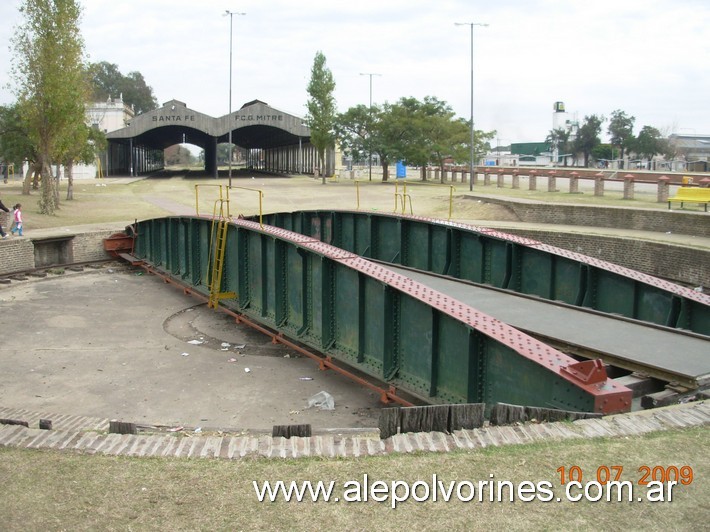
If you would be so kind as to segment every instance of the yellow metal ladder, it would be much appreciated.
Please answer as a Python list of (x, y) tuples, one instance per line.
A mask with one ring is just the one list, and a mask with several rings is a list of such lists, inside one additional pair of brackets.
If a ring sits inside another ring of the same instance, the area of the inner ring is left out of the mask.
[(236, 292), (221, 292), (221, 284), (229, 223), (229, 219), (224, 217), (223, 206), (224, 201), (221, 199), (219, 217), (214, 217), (212, 228), (212, 261), (211, 276), (209, 284), (209, 294), (208, 307), (217, 309), (220, 300), (225, 299), (236, 298)]

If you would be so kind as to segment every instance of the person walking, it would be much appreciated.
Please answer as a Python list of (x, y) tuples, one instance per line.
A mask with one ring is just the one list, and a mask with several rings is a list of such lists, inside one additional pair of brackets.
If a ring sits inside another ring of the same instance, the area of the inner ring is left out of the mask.
[(23, 225), (21, 209), (22, 205), (18, 203), (14, 206), (13, 211), (13, 225), (11, 228), (11, 233), (14, 235), (16, 231), (19, 236), (23, 236)]
[[(1, 223), (0, 224), (0, 236), (3, 240), (4, 239), (8, 238), (8, 234), (3, 231)], [(4, 211), (4, 212), (8, 213), (10, 212), (8, 208), (3, 204), (1, 198), (0, 201), (0, 210)]]

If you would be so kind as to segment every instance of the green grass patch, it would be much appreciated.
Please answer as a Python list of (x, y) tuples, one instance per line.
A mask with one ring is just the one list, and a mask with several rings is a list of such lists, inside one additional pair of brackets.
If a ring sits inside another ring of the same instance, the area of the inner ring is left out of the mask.
[[(624, 530), (700, 530), (706, 527), (710, 508), (708, 432), (707, 427), (656, 433), (639, 437), (551, 442), (439, 454), (394, 455), (353, 459), (248, 459), (233, 461), (201, 459), (149, 459), (84, 455), (67, 452), (40, 451), (9, 448), (0, 449), (2, 523), (5, 530), (149, 530), (250, 530), (331, 530), (374, 529), (401, 530), (476, 530), (491, 529), (514, 530)], [(536, 502), (458, 502), (402, 502), (393, 510), (389, 502), (258, 502), (252, 481), (335, 481), (334, 495), (343, 495), (346, 481), (361, 481), (366, 473), (371, 481), (431, 481), (434, 474), (444, 483), (466, 481), (508, 480), (515, 483), (549, 481), (563, 501)], [(640, 496), (640, 466), (692, 466), (694, 482), (674, 488), (672, 502), (565, 502), (557, 469), (578, 466), (583, 473), (583, 481), (594, 480), (599, 467), (624, 466), (621, 479), (633, 482)]]

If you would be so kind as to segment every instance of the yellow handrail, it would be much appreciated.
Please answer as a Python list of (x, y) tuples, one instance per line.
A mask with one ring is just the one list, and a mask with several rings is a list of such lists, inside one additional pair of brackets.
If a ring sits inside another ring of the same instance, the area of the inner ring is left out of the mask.
[(413, 214), (413, 208), (411, 195), (408, 194), (406, 189), (407, 185), (406, 181), (403, 185), (403, 189), (402, 200), (403, 201), (402, 208), (402, 214), (405, 214), (406, 208), (406, 202), (409, 198), (410, 214)]
[(402, 183), (402, 193), (399, 193), (399, 183), (395, 180), (395, 207), (393, 212), (398, 212), (398, 205), (401, 204), (401, 215), (406, 213), (407, 198), (409, 200), (410, 214), (413, 214), (413, 207), (411, 195), (407, 194), (407, 182)]
[[(199, 215), (199, 187), (219, 187), (219, 196), (215, 203), (213, 214), (213, 216), (216, 215), (216, 202), (227, 202), (227, 217), (231, 219), (231, 215), (229, 211), (229, 187), (219, 184), (195, 184), (195, 212), (198, 217)], [(223, 186), (227, 193), (223, 197)]]
[(263, 190), (246, 187), (230, 187), (232, 188), (239, 189), (256, 192), (259, 194), (259, 224), (263, 229), (263, 199), (264, 195)]
[[(449, 187), (449, 213), (448, 220), (452, 219), (453, 213), (453, 194), (456, 190), (454, 185), (445, 184), (441, 183), (423, 183), (413, 182), (409, 185), (425, 186), (432, 187)], [(410, 205), (411, 203), (411, 196), (410, 198)], [(404, 208), (402, 212), (404, 213)], [(406, 182), (405, 185), (406, 188)]]
[(448, 220), (451, 220), (453, 211), (453, 194), (455, 190), (455, 188), (453, 185), (449, 185), (450, 190), (449, 199), (449, 213)]

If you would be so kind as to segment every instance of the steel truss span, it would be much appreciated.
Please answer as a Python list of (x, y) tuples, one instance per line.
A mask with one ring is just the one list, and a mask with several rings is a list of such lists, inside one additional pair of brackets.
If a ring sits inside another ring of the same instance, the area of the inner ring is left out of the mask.
[[(132, 256), (157, 273), (186, 287), (230, 312), (271, 329), (325, 355), (326, 359), (341, 362), (431, 404), (450, 403), (499, 402), (589, 412), (609, 413), (627, 411), (631, 409), (631, 391), (608, 378), (601, 360), (578, 361), (522, 332), (466, 304), (365, 258), (378, 255), (357, 247), (365, 244), (357, 238), (360, 217), (355, 213), (341, 223), (331, 218), (331, 227), (345, 249), (348, 222), (353, 224), (350, 251), (330, 244), (336, 238), (322, 238), (329, 224), (313, 213), (293, 213), (289, 218), (310, 224), (305, 234), (241, 219), (222, 224), (205, 217), (171, 217), (140, 221), (131, 229), (135, 235)], [(382, 233), (369, 246), (375, 249), (385, 239)], [(429, 262), (441, 260), (432, 247)], [(322, 231), (317, 235), (309, 234), (317, 223)], [(367, 225), (373, 237), (374, 225)], [(413, 238), (422, 237), (416, 229)], [(431, 235), (424, 242), (434, 243)]]

